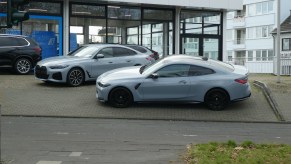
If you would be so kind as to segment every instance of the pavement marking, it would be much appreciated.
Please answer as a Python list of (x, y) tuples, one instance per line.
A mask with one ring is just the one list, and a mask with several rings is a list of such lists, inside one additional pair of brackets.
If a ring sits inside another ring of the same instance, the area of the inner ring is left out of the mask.
[(63, 162), (61, 161), (39, 161), (35, 164), (60, 164)]
[(195, 137), (199, 135), (197, 135), (182, 135), (185, 137)]
[(81, 156), (82, 152), (73, 152), (68, 156), (72, 157), (76, 157)]
[(282, 137), (276, 137), (274, 138), (280, 139)]
[(66, 132), (56, 132), (56, 134), (61, 135), (68, 135), (70, 133)]

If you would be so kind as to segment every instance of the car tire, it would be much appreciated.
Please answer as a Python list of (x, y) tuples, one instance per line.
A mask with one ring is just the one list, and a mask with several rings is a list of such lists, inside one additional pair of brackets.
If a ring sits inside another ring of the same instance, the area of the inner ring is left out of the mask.
[(17, 74), (23, 74), (21, 75), (28, 74), (32, 68), (32, 64), (31, 61), (25, 58), (20, 58), (18, 59), (17, 59), (14, 65), (14, 69)]
[(119, 88), (115, 88), (110, 92), (109, 97), (109, 105), (110, 103), (113, 107), (120, 108), (124, 108), (130, 106), (133, 102), (133, 97), (130, 91), (127, 89), (123, 87), (117, 87)]
[(205, 96), (204, 102), (210, 110), (219, 111), (225, 109), (229, 102), (229, 98), (228, 93), (221, 89), (213, 89), (209, 91), (208, 91), (206, 95)]
[(68, 73), (67, 78), (67, 82), (70, 86), (74, 87), (81, 86), (79, 85), (83, 84), (84, 80), (84, 74), (83, 70), (82, 70), (79, 68), (72, 68)]

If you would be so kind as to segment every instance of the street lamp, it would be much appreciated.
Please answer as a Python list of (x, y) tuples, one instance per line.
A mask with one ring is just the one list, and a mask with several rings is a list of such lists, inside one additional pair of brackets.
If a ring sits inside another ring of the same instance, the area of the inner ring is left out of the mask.
[(280, 83), (281, 81), (280, 77), (281, 69), (281, 62), (280, 47), (280, 42), (281, 38), (280, 35), (281, 31), (280, 26), (280, 13), (281, 15), (280, 11), (281, 13), (280, 8), (281, 8), (280, 4), (280, 0), (277, 0), (277, 47), (276, 51), (277, 57), (277, 83)]

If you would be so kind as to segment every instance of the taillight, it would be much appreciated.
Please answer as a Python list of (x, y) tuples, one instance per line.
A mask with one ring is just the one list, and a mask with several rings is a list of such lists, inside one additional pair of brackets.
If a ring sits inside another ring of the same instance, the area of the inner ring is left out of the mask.
[(41, 53), (41, 48), (39, 47), (35, 47), (34, 49), (37, 54), (40, 55)]
[(152, 61), (152, 58), (148, 57), (146, 57), (147, 60)]
[(246, 84), (248, 81), (248, 79), (246, 78), (242, 79), (235, 79), (235, 81), (241, 84)]
[(152, 52), (154, 53), (150, 55), (150, 57), (155, 59), (156, 60), (160, 59), (159, 58), (159, 56), (157, 52)]

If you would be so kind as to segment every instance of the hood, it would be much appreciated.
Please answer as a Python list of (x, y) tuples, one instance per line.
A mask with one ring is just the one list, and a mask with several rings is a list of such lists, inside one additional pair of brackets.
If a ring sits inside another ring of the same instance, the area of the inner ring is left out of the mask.
[(115, 80), (131, 79), (136, 78), (134, 79), (143, 77), (143, 75), (139, 73), (140, 66), (135, 66), (131, 67), (125, 67), (112, 70), (104, 73), (98, 77), (97, 81), (101, 81), (105, 82)]
[(234, 69), (233, 73), (240, 74), (240, 75), (244, 75), (248, 76), (249, 72), (249, 71), (246, 67), (239, 65), (233, 65)]
[(56, 65), (67, 64), (69, 65), (76, 62), (79, 63), (83, 61), (88, 61), (93, 59), (87, 58), (85, 58), (73, 56), (58, 56), (56, 57), (51, 57), (44, 59), (39, 62), (38, 61), (38, 65), (45, 66)]

